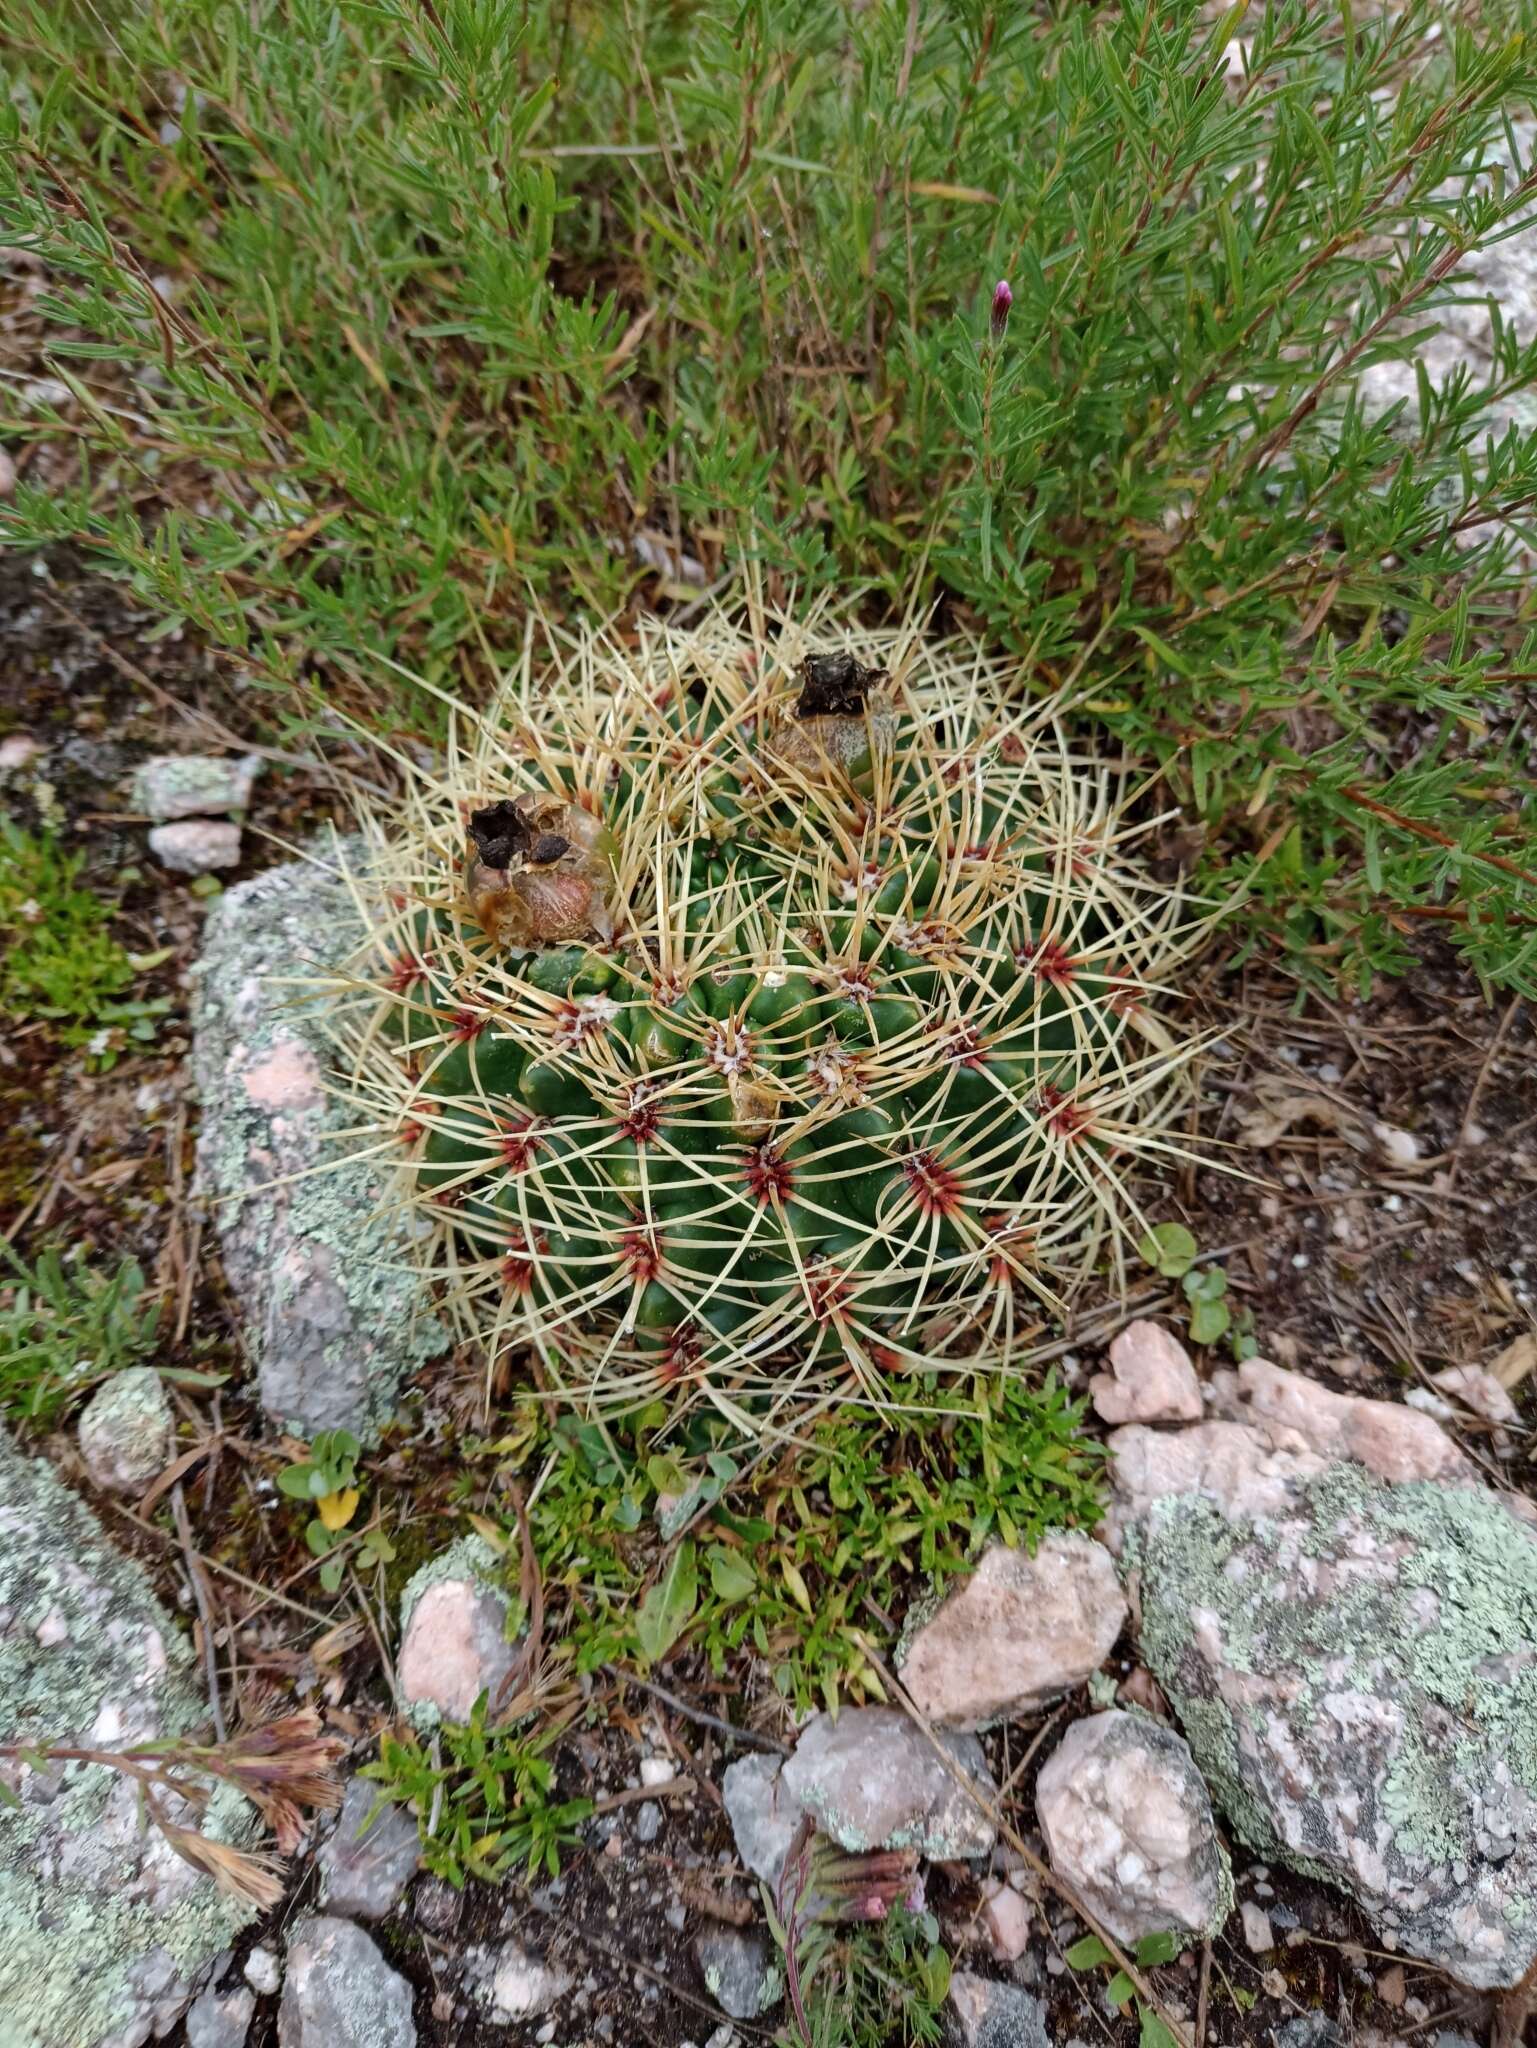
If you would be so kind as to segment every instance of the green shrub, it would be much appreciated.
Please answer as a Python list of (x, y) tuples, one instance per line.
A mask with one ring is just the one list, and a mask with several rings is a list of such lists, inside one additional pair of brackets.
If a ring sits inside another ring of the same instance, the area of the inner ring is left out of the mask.
[[(1025, 7), (714, 0), (630, 8), (552, 0), (291, 0), (280, 10), (204, 0), (118, 10), (17, 0), (1, 33), (0, 235), (44, 256), (47, 364), (76, 390), (66, 424), (45, 396), (0, 401), (11, 437), (60, 444), (74, 480), (22, 481), (10, 523), (21, 541), (80, 538), (173, 620), (185, 619), (287, 692), (275, 709), (325, 722), (327, 699), (420, 725), (432, 715), (408, 674), (455, 694), (520, 647), (526, 601), (609, 608), (650, 577), (642, 561), (754, 559), (804, 585), (870, 586), (872, 605), (945, 589), (1121, 743), (1159, 761), (1204, 828), (1209, 873), (1247, 886), (1246, 931), (1308, 976), (1340, 981), (1404, 963), (1409, 934), (1444, 930), (1488, 976), (1537, 989), (1537, 838), (1513, 693), (1537, 671), (1523, 554), (1537, 469), (1528, 402), (1537, 349), (1492, 305), (1489, 365), (1381, 411), (1357, 395), (1363, 372), (1414, 356), (1462, 296), (1467, 253), (1511, 232), (1535, 190), (1520, 131), (1537, 83), (1527, 0), (1487, 0), (1476, 28), (1431, 0), (1368, 12), (1288, 0), (1214, 19), (1201, 0)], [(988, 298), (999, 275), (1014, 287), (1006, 336), (988, 346)]]

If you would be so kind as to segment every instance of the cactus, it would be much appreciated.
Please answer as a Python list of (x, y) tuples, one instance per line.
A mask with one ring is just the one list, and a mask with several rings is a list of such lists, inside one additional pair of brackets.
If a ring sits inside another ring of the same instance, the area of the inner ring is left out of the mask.
[(970, 1368), (1021, 1360), (1033, 1334), (1094, 1262), (1145, 1227), (1126, 1179), (1138, 1156), (1175, 1149), (1169, 1126), (1188, 1052), (1156, 1015), (1161, 980), (1184, 953), (1193, 924), (1180, 891), (1153, 881), (1136, 853), (1158, 818), (1133, 820), (1121, 771), (1066, 742), (1052, 711), (1010, 701), (1011, 667), (962, 640), (930, 641), (914, 630), (871, 634), (830, 616), (809, 632), (751, 602), (686, 629), (648, 622), (631, 648), (591, 635), (552, 645), (553, 674), (538, 688), (532, 656), (483, 717), (459, 715), (446, 773), (411, 770), (406, 822), (369, 823), (369, 944), (344, 975), (335, 1027), (362, 1127), (395, 1155), (451, 1306), (494, 1355), (526, 1344), (544, 1387), (618, 1409), (684, 1386), (751, 1423), (830, 1383), (889, 1401), (892, 1374), (951, 1361)]

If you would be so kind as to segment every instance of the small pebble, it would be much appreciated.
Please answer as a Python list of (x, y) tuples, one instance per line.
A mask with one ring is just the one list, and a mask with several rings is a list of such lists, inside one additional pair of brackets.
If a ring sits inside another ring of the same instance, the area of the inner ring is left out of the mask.
[(148, 835), (151, 851), (166, 869), (178, 873), (201, 876), (211, 870), (237, 866), (241, 856), (241, 835), (239, 827), (226, 821), (195, 819), (157, 826)]
[(1270, 1951), (1276, 1944), (1270, 1918), (1263, 1908), (1246, 1900), (1240, 1909), (1245, 1942), (1251, 1953), (1260, 1954)]
[(281, 1972), (277, 1957), (271, 1950), (258, 1946), (252, 1950), (245, 1963), (243, 1973), (247, 1982), (259, 1995), (266, 1996), (275, 1994), (281, 1982)]

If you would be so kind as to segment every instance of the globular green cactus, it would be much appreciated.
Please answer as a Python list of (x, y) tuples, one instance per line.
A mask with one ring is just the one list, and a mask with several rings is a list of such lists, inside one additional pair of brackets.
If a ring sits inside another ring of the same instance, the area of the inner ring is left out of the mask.
[(1189, 944), (1189, 906), (1138, 859), (1153, 809), (1132, 823), (1122, 775), (1011, 691), (1011, 667), (963, 641), (860, 632), (845, 618), (804, 629), (751, 603), (685, 630), (647, 623), (632, 646), (589, 635), (529, 661), (483, 718), (461, 718), (446, 773), (417, 773), (404, 821), (374, 822), (366, 883), (377, 908), (366, 955), (351, 964), (338, 1026), (364, 1126), (393, 1145), (450, 1303), (493, 1351), (530, 1346), (545, 1387), (620, 1407), (684, 1382), (743, 1419), (759, 1419), (829, 1378), (892, 1399), (891, 1375), (949, 1360), (984, 1367), (1027, 1357), (1031, 1334), (1102, 1251), (1143, 1227), (1126, 1182), (1137, 1155), (1172, 1149), (1170, 1113), (1187, 1053), (1155, 1015), (1162, 984)]

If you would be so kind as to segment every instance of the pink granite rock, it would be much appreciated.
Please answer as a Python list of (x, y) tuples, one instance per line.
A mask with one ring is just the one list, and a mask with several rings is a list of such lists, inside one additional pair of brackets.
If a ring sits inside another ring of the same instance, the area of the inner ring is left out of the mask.
[(1083, 1683), (1104, 1661), (1124, 1626), (1128, 1611), (1111, 1557), (1101, 1545), (1076, 1531), (1052, 1531), (1043, 1538), (1034, 1556), (996, 1544), (986, 1551), (975, 1573), (956, 1584), (932, 1616), (910, 1634), (897, 1659), (903, 1683), (919, 1712), (938, 1725), (970, 1731), (1033, 1709)]
[(1151, 1321), (1137, 1320), (1117, 1335), (1108, 1352), (1110, 1372), (1096, 1375), (1089, 1385), (1094, 1409), (1104, 1421), (1120, 1424), (1201, 1420), (1203, 1408), (1200, 1384), (1186, 1350), (1171, 1333)]
[[(1117, 1550), (1126, 1531), (1144, 1518), (1154, 1501), (1172, 1495), (1202, 1493), (1233, 1520), (1267, 1519), (1287, 1510), (1300, 1487), (1335, 1463), (1353, 1462), (1390, 1484), (1432, 1480), (1455, 1485), (1481, 1485), (1477, 1469), (1434, 1418), (1402, 1403), (1338, 1394), (1304, 1375), (1257, 1358), (1213, 1379), (1219, 1418), (1171, 1434), (1129, 1424), (1110, 1437), (1114, 1494), (1105, 1526), (1106, 1540)], [(1513, 1496), (1509, 1504), (1518, 1514), (1526, 1505)]]
[(150, 849), (162, 866), (174, 872), (197, 875), (238, 865), (241, 855), (241, 834), (238, 826), (225, 820), (188, 819), (155, 827), (148, 835)]
[(1447, 1368), (1431, 1376), (1431, 1384), (1441, 1393), (1460, 1403), (1493, 1424), (1501, 1426), (1513, 1424), (1519, 1419), (1519, 1411), (1505, 1386), (1486, 1368), (1473, 1365), (1459, 1365)]
[(1303, 1374), (1282, 1369), (1259, 1357), (1238, 1367), (1239, 1394), (1247, 1416), (1271, 1429), (1292, 1430), (1314, 1451), (1331, 1458), (1351, 1458), (1390, 1483), (1426, 1480), (1476, 1484), (1477, 1471), (1435, 1419), (1402, 1404), (1336, 1393)]
[(1156, 1932), (1173, 1930), (1199, 1937), (1217, 1933), (1233, 1904), (1231, 1879), (1206, 1787), (1184, 1740), (1170, 1729), (1129, 1712), (1110, 1710), (1072, 1724), (1040, 1773), (1037, 1784), (1037, 1812), (1054, 1871), (1069, 1881), (1104, 1923), (1121, 1941), (1134, 1942)]
[(1126, 1532), (1142, 1521), (1155, 1501), (1171, 1495), (1200, 1494), (1212, 1500), (1232, 1520), (1264, 1519), (1288, 1507), (1296, 1487), (1324, 1473), (1330, 1460), (1312, 1451), (1294, 1431), (1265, 1432), (1238, 1421), (1212, 1420), (1169, 1434), (1135, 1424), (1118, 1430), (1109, 1438), (1114, 1492), (1104, 1527), (1111, 1548), (1118, 1549)]
[(999, 1961), (1008, 1962), (1016, 1961), (1028, 1946), (1032, 1924), (1032, 1914), (1028, 1903), (1012, 1885), (996, 1878), (987, 1878), (983, 1885), (983, 1901), (978, 1918), (978, 1926), (990, 1950)]
[(454, 1723), (466, 1723), (482, 1690), (493, 1696), (518, 1659), (517, 1646), (506, 1641), (507, 1599), (490, 1580), (497, 1560), (479, 1538), (464, 1538), (414, 1576), (401, 1597), (402, 1641), (396, 1664), (397, 1687), (406, 1706), (427, 1709)]

